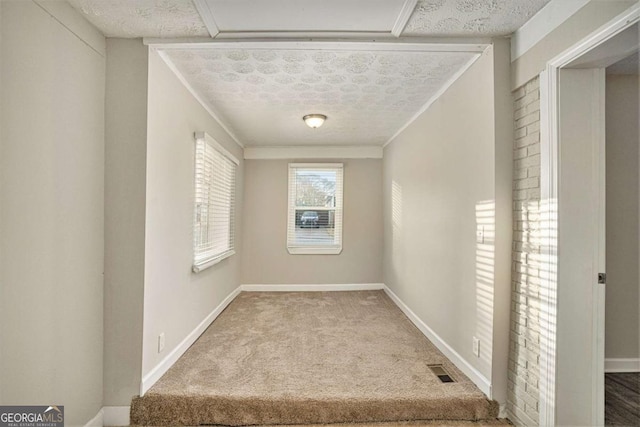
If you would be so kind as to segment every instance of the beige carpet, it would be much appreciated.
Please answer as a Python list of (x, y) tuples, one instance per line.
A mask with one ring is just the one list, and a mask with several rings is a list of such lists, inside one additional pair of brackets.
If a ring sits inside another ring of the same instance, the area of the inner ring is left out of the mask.
[[(171, 369), (142, 397), (132, 400), (131, 423), (141, 425), (245, 425), (355, 423), (414, 420), (479, 420), (496, 418), (498, 405), (489, 400), (424, 337), (382, 291), (360, 292), (276, 293), (241, 293)], [(428, 364), (443, 364), (457, 382), (443, 384), (428, 368)]]
[[(419, 421), (382, 422), (378, 423), (356, 423), (324, 424), (289, 425), (286, 427), (402, 427), (406, 426), (415, 427), (440, 427), (463, 426), (480, 427), (509, 426), (514, 425), (507, 419), (496, 419), (494, 420), (473, 421), (443, 420)], [(255, 427), (266, 427), (264, 426), (252, 426)], [(137, 426), (129, 426), (132, 427), (139, 427)], [(196, 427), (194, 426), (186, 426), (189, 427)]]

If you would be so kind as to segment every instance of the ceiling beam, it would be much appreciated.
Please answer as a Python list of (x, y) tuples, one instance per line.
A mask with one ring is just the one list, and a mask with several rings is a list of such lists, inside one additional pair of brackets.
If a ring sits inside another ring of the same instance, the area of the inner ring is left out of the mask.
[(290, 40), (299, 39), (297, 40), (322, 39), (373, 39), (386, 38), (393, 39), (393, 34), (389, 31), (315, 31), (311, 32), (303, 31), (225, 31), (219, 33), (217, 38), (222, 39), (245, 39), (268, 40), (277, 40), (281, 39)]
[(392, 34), (396, 37), (400, 37), (406, 26), (417, 4), (418, 0), (406, 0), (396, 21), (391, 31)]
[(202, 49), (206, 48), (219, 49), (258, 49), (281, 50), (305, 50), (392, 51), (443, 52), (455, 52), (482, 53), (491, 43), (491, 39), (482, 39), (434, 38), (424, 39), (411, 37), (383, 40), (343, 40), (337, 39), (333, 40), (322, 40), (244, 39), (212, 39), (208, 38), (172, 39), (144, 38), (143, 42), (148, 46), (163, 50), (180, 49)]
[(244, 149), (244, 159), (250, 160), (255, 159), (336, 159), (381, 159), (383, 156), (383, 149), (380, 145), (360, 146), (301, 146), (249, 146)]
[(211, 37), (215, 38), (219, 33), (219, 29), (215, 21), (214, 16), (206, 0), (193, 0), (194, 4), (208, 31)]

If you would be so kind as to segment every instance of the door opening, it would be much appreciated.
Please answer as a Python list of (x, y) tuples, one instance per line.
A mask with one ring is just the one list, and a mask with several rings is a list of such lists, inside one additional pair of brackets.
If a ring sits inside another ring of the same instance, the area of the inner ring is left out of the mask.
[[(542, 254), (551, 267), (544, 287), (549, 293), (542, 315), (545, 328), (541, 329), (541, 341), (546, 351), (541, 353), (541, 425), (605, 425), (605, 299), (607, 285), (602, 283), (600, 273), (607, 273), (607, 226), (606, 157), (606, 68), (638, 52), (640, 5), (636, 5), (550, 62), (541, 76), (541, 173), (542, 206), (549, 206), (549, 211), (543, 214), (544, 228), (542, 234), (547, 240)], [(633, 265), (639, 265), (637, 257)]]

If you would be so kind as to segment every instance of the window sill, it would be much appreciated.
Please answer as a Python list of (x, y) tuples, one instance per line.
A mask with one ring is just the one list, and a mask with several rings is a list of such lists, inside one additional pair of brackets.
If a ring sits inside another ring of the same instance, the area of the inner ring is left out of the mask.
[(205, 259), (198, 262), (194, 262), (192, 269), (193, 273), (198, 273), (210, 267), (235, 254), (234, 249), (229, 251), (225, 252), (214, 257)]
[(317, 255), (321, 254), (330, 255), (335, 255), (340, 254), (342, 250), (342, 246), (336, 247), (309, 247), (295, 246), (291, 246), (287, 248), (289, 254), (296, 255)]

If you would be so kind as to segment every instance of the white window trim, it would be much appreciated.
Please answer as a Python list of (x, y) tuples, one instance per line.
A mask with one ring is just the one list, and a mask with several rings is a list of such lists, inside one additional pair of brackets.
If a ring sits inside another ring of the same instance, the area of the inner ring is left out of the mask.
[(235, 250), (232, 249), (212, 258), (205, 259), (198, 262), (193, 262), (192, 270), (194, 273), (198, 273), (210, 267), (235, 254)]
[[(226, 251), (215, 255), (214, 256), (196, 260), (195, 253), (195, 249), (194, 247), (192, 270), (194, 273), (198, 273), (217, 264), (225, 259), (230, 257), (235, 254), (235, 237), (233, 247)], [(194, 138), (195, 142), (203, 140), (214, 149), (231, 161), (237, 166), (240, 164), (239, 160), (214, 139), (205, 132), (194, 132)], [(235, 194), (236, 188), (234, 187), (233, 191)]]
[[(290, 163), (288, 169), (288, 179), (287, 183), (288, 189), (288, 193), (287, 202), (288, 206), (287, 229), (287, 250), (289, 254), (296, 255), (336, 255), (342, 253), (342, 238), (344, 198), (344, 167), (343, 163)], [(307, 245), (290, 245), (291, 237), (290, 232), (296, 227), (291, 228), (292, 220), (295, 224), (295, 204), (290, 202), (293, 199), (291, 181), (293, 170), (298, 168), (319, 169), (324, 169), (333, 168), (341, 170), (340, 186), (336, 188), (336, 195), (340, 195), (336, 201), (336, 212), (339, 212), (339, 221), (336, 221), (335, 232), (337, 234), (339, 243), (335, 245), (321, 245), (317, 246)]]

